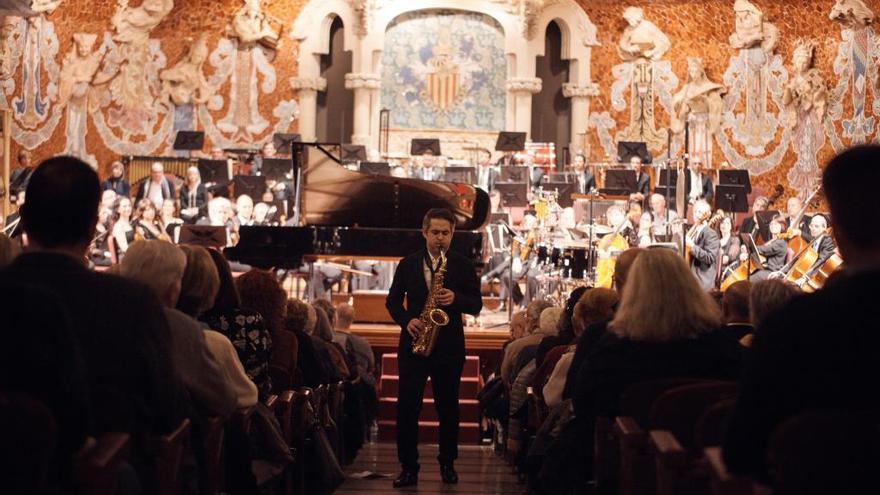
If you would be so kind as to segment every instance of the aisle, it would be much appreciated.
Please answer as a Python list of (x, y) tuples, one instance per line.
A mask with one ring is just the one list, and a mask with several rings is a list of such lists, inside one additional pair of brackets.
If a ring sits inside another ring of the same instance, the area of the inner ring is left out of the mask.
[(422, 465), (418, 486), (399, 490), (393, 489), (391, 485), (393, 479), (399, 472), (395, 445), (390, 443), (378, 443), (365, 446), (354, 463), (346, 469), (346, 475), (367, 471), (392, 475), (388, 478), (376, 479), (356, 479), (349, 477), (334, 495), (409, 493), (430, 494), (440, 493), (485, 495), (504, 494), (526, 494), (525, 487), (517, 484), (516, 477), (502, 459), (493, 452), (491, 447), (481, 447), (473, 445), (459, 446), (459, 457), (455, 466), (460, 478), (458, 485), (443, 485), (440, 480), (439, 467), (436, 461), (437, 445), (420, 445), (420, 461)]

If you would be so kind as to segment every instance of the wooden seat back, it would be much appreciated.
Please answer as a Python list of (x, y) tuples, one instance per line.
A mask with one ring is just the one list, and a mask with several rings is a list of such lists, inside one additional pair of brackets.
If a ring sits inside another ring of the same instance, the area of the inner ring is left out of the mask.
[(154, 457), (154, 476), (156, 492), (159, 495), (179, 495), (182, 490), (181, 476), (180, 476), (184, 454), (191, 434), (191, 421), (185, 418), (175, 430), (166, 435), (147, 438), (146, 443), (147, 451)]
[(720, 401), (735, 398), (739, 386), (734, 382), (719, 382), (697, 383), (676, 387), (665, 392), (657, 398), (651, 409), (649, 424), (651, 430), (666, 430), (673, 434), (680, 444), (696, 455), (701, 455), (702, 449), (694, 449), (695, 426), (709, 408)]

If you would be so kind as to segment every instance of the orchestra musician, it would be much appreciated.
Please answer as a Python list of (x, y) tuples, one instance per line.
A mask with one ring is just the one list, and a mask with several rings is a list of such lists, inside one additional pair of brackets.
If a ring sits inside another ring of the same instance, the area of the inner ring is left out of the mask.
[(143, 199), (150, 199), (154, 205), (161, 205), (166, 198), (176, 199), (174, 186), (166, 177), (164, 171), (164, 166), (160, 161), (152, 163), (149, 177), (141, 186), (136, 197), (136, 201)]
[[(788, 245), (786, 241), (780, 237), (784, 229), (784, 222), (781, 216), (776, 215), (769, 223), (768, 228), (771, 236), (770, 240), (761, 246), (757, 246), (758, 254), (765, 258), (762, 268), (752, 275), (751, 280), (756, 281), (766, 280), (774, 273), (778, 272), (785, 266), (788, 253)], [(740, 257), (741, 261), (746, 261), (747, 254), (744, 246), (742, 246)]]
[(767, 242), (770, 238), (769, 225), (762, 225), (758, 217), (758, 212), (766, 211), (769, 205), (769, 201), (767, 197), (763, 196), (759, 196), (754, 200), (753, 207), (753, 215), (746, 218), (741, 224), (740, 231), (742, 233), (751, 235), (756, 241)]
[(650, 205), (654, 220), (653, 228), (655, 236), (667, 242), (671, 242), (674, 235), (680, 232), (679, 222), (680, 218), (678, 214), (675, 210), (668, 210), (666, 199), (663, 195), (655, 193), (650, 196)]
[(514, 153), (511, 151), (504, 151), (501, 157), (497, 161), (495, 165), (499, 167), (503, 167), (512, 166), (516, 165), (515, 160)]
[(732, 217), (726, 215), (718, 222), (719, 246), (719, 274), (723, 276), (727, 269), (738, 262), (741, 248), (741, 240), (733, 233), (733, 221)]
[(704, 173), (702, 161), (697, 157), (691, 162), (689, 170), (685, 175), (685, 191), (687, 191), (688, 203), (693, 204), (696, 200), (704, 199), (711, 205), (714, 199), (714, 189), (711, 179), (708, 174)]
[(806, 273), (795, 282), (801, 288), (825, 263), (836, 251), (836, 245), (834, 240), (828, 231), (828, 222), (824, 215), (820, 214), (816, 214), (812, 218), (809, 225), (809, 229), (812, 240), (810, 246), (818, 255), (817, 259)]
[(803, 210), (804, 205), (803, 201), (800, 197), (794, 196), (788, 199), (786, 206), (786, 213), (783, 217), (786, 222), (789, 226), (788, 232), (791, 237), (801, 236), (807, 242), (811, 242), (813, 238), (811, 234), (811, 216), (804, 214), (797, 226), (792, 223)]
[(689, 231), (685, 238), (686, 246), (690, 251), (690, 266), (702, 289), (706, 291), (712, 291), (715, 287), (717, 272), (718, 254), (720, 245), (718, 235), (708, 223), (711, 213), (711, 207), (707, 201), (700, 199), (694, 203), (693, 212), (695, 223)]
[(636, 173), (636, 189), (631, 196), (641, 202), (643, 202), (650, 195), (650, 177), (644, 169), (642, 158), (633, 155), (630, 160), (630, 166)]
[(643, 211), (639, 217), (638, 229), (634, 231), (634, 236), (629, 240), (630, 246), (647, 247), (656, 242), (653, 226), (654, 226), (654, 214), (650, 211)]
[(427, 181), (440, 181), (444, 180), (445, 173), (443, 168), (438, 165), (437, 158), (430, 149), (426, 149), (422, 157), (422, 166), (416, 173), (416, 178), (417, 178)]
[[(207, 201), (207, 190), (201, 179), (200, 171), (197, 166), (192, 166), (187, 169), (187, 178), (180, 192), (181, 218), (187, 223), (193, 224), (201, 217), (205, 216)], [(163, 202), (155, 203), (161, 205)]]
[(585, 156), (579, 153), (575, 155), (572, 167), (575, 177), (576, 191), (580, 194), (585, 194), (589, 193), (596, 188), (596, 181), (593, 172), (588, 169)]
[(485, 149), (481, 149), (479, 152), (480, 157), (477, 165), (476, 178), (476, 186), (487, 192), (490, 192), (495, 189), (495, 183), (498, 181), (500, 173), (491, 163), (491, 153)]

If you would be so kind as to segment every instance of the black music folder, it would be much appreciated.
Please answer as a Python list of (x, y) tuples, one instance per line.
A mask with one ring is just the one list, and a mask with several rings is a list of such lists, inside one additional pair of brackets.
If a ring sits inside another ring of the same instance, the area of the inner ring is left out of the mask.
[(523, 151), (525, 148), (526, 133), (522, 132), (500, 132), (497, 137), (495, 149), (497, 151), (510, 151), (514, 152)]
[(190, 245), (200, 246), (208, 248), (221, 248), (226, 246), (228, 242), (228, 232), (226, 227), (218, 226), (184, 224), (180, 226), (177, 243), (181, 245), (185, 244)]
[(360, 161), (364, 161), (367, 159), (366, 152), (366, 148), (364, 145), (346, 144), (341, 145), (341, 154), (340, 161), (344, 163), (348, 163)]
[(605, 183), (605, 187), (601, 189), (602, 193), (610, 195), (627, 195), (636, 191), (637, 178), (635, 170), (623, 169), (610, 169), (606, 171)]
[(173, 150), (186, 150), (190, 151), (195, 150), (202, 150), (204, 143), (204, 132), (198, 131), (178, 131), (173, 144)]
[(441, 152), (440, 143), (439, 139), (412, 139), (411, 144), (411, 149), (410, 154), (413, 156), (420, 156), (425, 154), (430, 151), (435, 156), (440, 156)]
[(618, 154), (618, 163), (628, 163), (633, 157), (637, 157), (641, 159), (643, 163), (650, 163), (652, 159), (645, 142), (628, 142), (622, 141), (618, 143), (617, 155)]
[(292, 174), (292, 161), (288, 158), (263, 158), (262, 161), (261, 175), (267, 179), (272, 180), (280, 181), (289, 179), (288, 175)]
[(198, 167), (201, 177), (202, 182), (207, 183), (226, 183), (230, 181), (229, 168), (226, 160), (198, 159)]
[(294, 133), (275, 133), (273, 136), (273, 145), (278, 153), (283, 154), (291, 154), (291, 143), (301, 141), (301, 137), (300, 134)]
[(246, 194), (251, 197), (255, 202), (261, 200), (263, 194), (266, 190), (266, 178), (263, 176), (257, 176), (237, 175), (233, 177), (234, 193), (236, 197)]

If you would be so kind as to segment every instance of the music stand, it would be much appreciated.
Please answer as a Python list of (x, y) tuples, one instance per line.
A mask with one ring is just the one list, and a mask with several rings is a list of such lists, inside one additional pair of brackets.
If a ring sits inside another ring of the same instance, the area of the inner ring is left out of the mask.
[(440, 156), (441, 152), (440, 143), (439, 139), (411, 139), (411, 147), (410, 154), (413, 156), (420, 156), (425, 154), (430, 151), (435, 156)]
[(301, 137), (300, 134), (294, 133), (275, 133), (273, 136), (273, 145), (275, 148), (277, 153), (282, 154), (288, 154), (292, 153), (291, 143), (301, 141)]
[(523, 151), (525, 148), (526, 132), (499, 132), (496, 142), (495, 149), (497, 151), (509, 151), (516, 152)]
[(230, 182), (229, 170), (228, 165), (226, 160), (199, 159), (197, 165), (200, 173), (201, 179), (203, 183), (214, 183), (218, 184)]
[(205, 136), (204, 132), (198, 131), (178, 131), (173, 144), (173, 150), (182, 151), (188, 151), (199, 150), (203, 149)]
[(264, 178), (278, 181), (289, 180), (288, 174), (292, 174), (292, 164), (290, 160), (286, 158), (263, 158), (261, 173)]
[(548, 182), (575, 182), (573, 174), (569, 172), (550, 172), (547, 177)]
[(528, 167), (520, 166), (509, 166), (501, 168), (501, 173), (500, 180), (503, 182), (517, 182), (528, 183), (530, 182), (529, 171)]
[(249, 196), (255, 201), (261, 201), (263, 194), (266, 190), (265, 176), (255, 176), (237, 175), (233, 177), (234, 194), (236, 198), (245, 194)]
[(523, 207), (528, 205), (527, 197), (528, 184), (523, 182), (497, 182), (495, 185), (501, 196), (503, 206), (508, 207)]
[(557, 202), (562, 208), (572, 207), (574, 202), (571, 196), (574, 189), (574, 184), (567, 182), (545, 182), (541, 185), (544, 191), (558, 191)]
[(744, 187), (739, 185), (725, 184), (719, 184), (715, 190), (715, 204), (716, 208), (721, 209), (727, 212), (738, 213), (744, 213), (749, 211), (749, 207), (747, 197), (747, 193)]
[(734, 185), (746, 188), (744, 193), (748, 194), (752, 192), (749, 174), (748, 170), (719, 170), (719, 185)]
[(390, 176), (391, 172), (390, 166), (388, 162), (371, 162), (361, 161), (359, 167), (359, 172), (373, 175), (377, 175)]
[(628, 142), (622, 141), (618, 143), (617, 153), (618, 155), (618, 162), (623, 163), (628, 163), (633, 157), (637, 157), (641, 159), (643, 164), (650, 163), (652, 158), (648, 151), (646, 142)]
[(341, 156), (340, 160), (343, 164), (364, 161), (366, 160), (366, 148), (364, 145), (344, 144), (341, 147)]
[(626, 169), (610, 169), (606, 171), (605, 186), (600, 192), (609, 195), (627, 195), (632, 193), (636, 190), (637, 178), (635, 171)]
[(470, 184), (474, 184), (475, 168), (470, 166), (447, 166), (445, 169), (445, 175), (444, 182), (452, 182)]
[(180, 245), (187, 245), (200, 246), (208, 248), (224, 248), (228, 243), (228, 233), (226, 227), (218, 226), (184, 224), (180, 226), (177, 243)]

